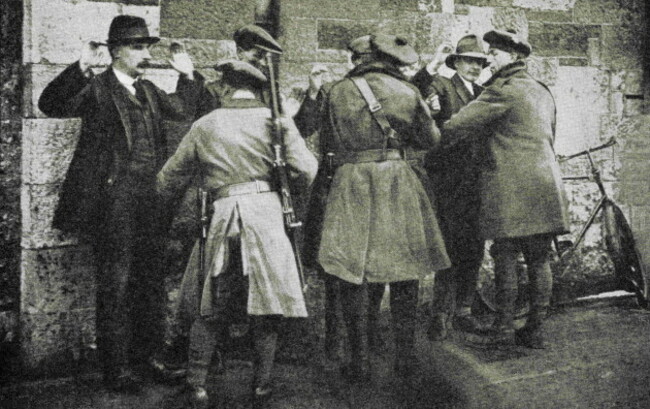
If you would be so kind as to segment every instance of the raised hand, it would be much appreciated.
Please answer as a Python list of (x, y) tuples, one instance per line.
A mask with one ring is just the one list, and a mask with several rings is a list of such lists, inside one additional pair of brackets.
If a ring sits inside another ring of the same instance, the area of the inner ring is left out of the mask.
[(79, 63), (82, 71), (86, 75), (90, 75), (90, 68), (92, 67), (106, 64), (108, 60), (107, 55), (107, 48), (105, 48), (105, 44), (95, 41), (88, 41), (83, 43), (82, 47), (81, 47)]
[(168, 60), (173, 69), (174, 69), (180, 73), (187, 75), (190, 80), (193, 79), (194, 66), (190, 56), (185, 50), (184, 46), (179, 43), (175, 42), (170, 45), (170, 50), (171, 58)]

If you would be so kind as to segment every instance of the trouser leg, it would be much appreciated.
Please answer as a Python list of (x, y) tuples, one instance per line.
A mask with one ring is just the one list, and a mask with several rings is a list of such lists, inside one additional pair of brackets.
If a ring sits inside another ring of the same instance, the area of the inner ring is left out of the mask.
[(367, 332), (364, 315), (368, 312), (364, 302), (364, 286), (353, 284), (339, 279), (340, 298), (342, 310), (342, 314), (346, 325), (348, 342), (350, 353), (350, 360), (351, 376), (354, 378), (365, 377), (368, 358), (367, 343), (365, 339)]
[(226, 324), (210, 318), (202, 317), (198, 317), (193, 323), (190, 330), (189, 345), (189, 357), (186, 383), (195, 388), (199, 387), (204, 388), (206, 383), (209, 367), (214, 355), (216, 345), (222, 337), (227, 328)]
[(254, 375), (252, 385), (254, 391), (258, 388), (266, 389), (269, 385), (275, 356), (277, 341), (279, 320), (279, 316), (251, 316), (251, 328), (255, 353), (254, 364)]
[(549, 257), (551, 237), (542, 235), (543, 236), (533, 236), (527, 240), (524, 250), (524, 254), (528, 269), (529, 281), (529, 296), (531, 308), (531, 316), (544, 315), (550, 303), (550, 299), (552, 292), (552, 274), (550, 266)]
[(517, 261), (519, 251), (519, 247), (516, 239), (495, 239), (491, 249), (491, 253), (494, 260), (494, 265), (496, 292), (496, 297), (495, 302), (497, 310), (497, 316), (494, 327), (497, 331), (504, 332), (512, 332), (514, 329), (514, 315), (515, 303), (518, 293), (518, 284)]
[(378, 352), (382, 346), (382, 340), (379, 326), (381, 303), (385, 289), (385, 283), (368, 283), (368, 308), (367, 312), (368, 340), (370, 349), (374, 352)]
[(464, 246), (463, 245), (464, 253), (462, 260), (460, 260), (456, 269), (456, 313), (459, 315), (467, 315), (471, 314), (471, 309), (474, 299), (478, 283), (479, 273), (483, 258), (484, 248), (484, 241), (469, 237)]
[(415, 330), (417, 315), (417, 306), (419, 282), (416, 280), (410, 280), (390, 283), (391, 305), (391, 312), (395, 337), (396, 353), (396, 369), (400, 375), (410, 371), (414, 362), (414, 352)]
[(319, 265), (320, 272), (324, 278), (325, 290), (325, 349), (328, 355), (332, 357), (336, 355), (336, 351), (338, 330), (338, 324), (337, 311), (339, 290), (338, 289), (338, 279), (325, 273)]

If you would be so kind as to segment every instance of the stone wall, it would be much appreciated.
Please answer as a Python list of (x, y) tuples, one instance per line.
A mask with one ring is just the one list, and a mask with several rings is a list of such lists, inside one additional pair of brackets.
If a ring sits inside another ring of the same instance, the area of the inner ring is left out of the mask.
[[(426, 61), (443, 41), (454, 43), (467, 32), (481, 34), (492, 28), (514, 29), (530, 38), (535, 55), (531, 60), (531, 72), (550, 86), (558, 105), (557, 150), (564, 155), (618, 136), (619, 146), (595, 154), (611, 192), (623, 205), (648, 261), (650, 242), (648, 179), (648, 118), (641, 113), (642, 46), (638, 39), (643, 31), (643, 0), (494, 0), (362, 0), (354, 1), (286, 0), (282, 2), (280, 41), (286, 50), (281, 63), (281, 83), (288, 113), (296, 109), (313, 63), (326, 63), (338, 76), (347, 72), (345, 43), (354, 36), (376, 31), (401, 34), (410, 40)], [(218, 59), (233, 55), (232, 32), (241, 24), (253, 22), (256, 1), (202, 0), (24, 0), (23, 57), (22, 144), (15, 142), (7, 152), (22, 152), (21, 214), (22, 218), (20, 285), (20, 331), (23, 362), (32, 375), (53, 369), (68, 371), (81, 362), (94, 360), (94, 290), (93, 265), (87, 244), (51, 228), (52, 214), (79, 129), (79, 120), (46, 119), (35, 104), (44, 86), (68, 64), (76, 61), (80, 42), (91, 39), (104, 40), (112, 17), (119, 14), (133, 14), (145, 17), (152, 32), (164, 38), (152, 51), (156, 68), (148, 70), (146, 75), (168, 92), (175, 87), (176, 75), (165, 61), (169, 43), (180, 40), (195, 60), (197, 68), (210, 79), (214, 74), (209, 67)], [(589, 233), (581, 258), (563, 278), (564, 297), (611, 287), (612, 270), (602, 250), (602, 232), (598, 224)], [(170, 249), (168, 280), (170, 304), (175, 299), (190, 236), (190, 202), (188, 198), (177, 220)], [(577, 230), (597, 198), (595, 187), (583, 182), (569, 183), (574, 225)], [(189, 124), (169, 124), (171, 139), (177, 142)], [(577, 160), (565, 165), (566, 173), (584, 173), (585, 161)], [(11, 161), (7, 167), (16, 175), (21, 165)], [(10, 269), (15, 275), (1, 275), (16, 280), (18, 270)], [(323, 301), (316, 296), (309, 304), (316, 305)], [(11, 223), (11, 232), (16, 230), (15, 215)]]

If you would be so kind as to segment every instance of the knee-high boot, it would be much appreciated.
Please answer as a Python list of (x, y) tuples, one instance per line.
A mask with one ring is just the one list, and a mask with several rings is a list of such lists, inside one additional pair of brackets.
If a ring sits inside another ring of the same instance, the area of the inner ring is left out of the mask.
[(348, 342), (350, 353), (350, 363), (347, 367), (344, 374), (350, 382), (355, 383), (365, 382), (369, 379), (368, 358), (368, 345), (366, 337), (367, 333), (367, 328), (364, 315), (366, 314), (366, 303), (364, 303), (364, 286), (341, 281), (339, 281), (341, 300), (342, 314), (346, 325)]

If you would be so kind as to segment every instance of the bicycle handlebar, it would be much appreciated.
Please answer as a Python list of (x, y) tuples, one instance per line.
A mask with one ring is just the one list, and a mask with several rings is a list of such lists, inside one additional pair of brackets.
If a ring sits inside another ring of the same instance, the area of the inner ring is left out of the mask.
[(616, 137), (609, 138), (611, 139), (602, 145), (569, 155), (565, 156), (566, 155), (557, 155), (558, 162), (562, 162), (581, 156), (589, 154), (593, 152), (607, 148), (612, 146), (617, 143)]

